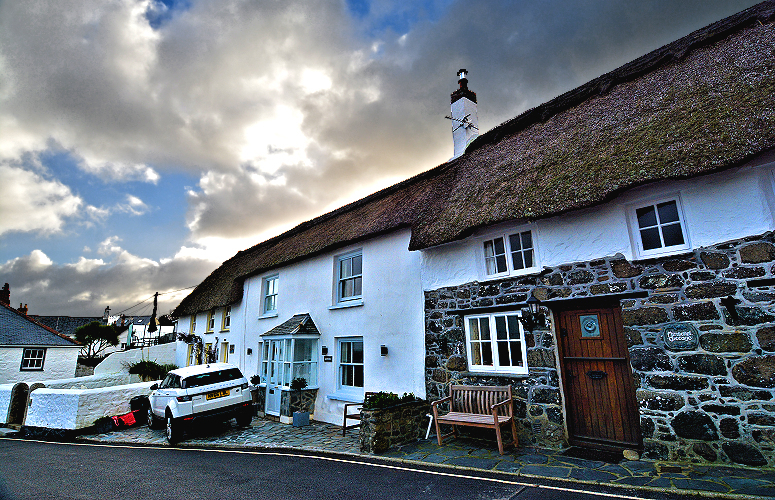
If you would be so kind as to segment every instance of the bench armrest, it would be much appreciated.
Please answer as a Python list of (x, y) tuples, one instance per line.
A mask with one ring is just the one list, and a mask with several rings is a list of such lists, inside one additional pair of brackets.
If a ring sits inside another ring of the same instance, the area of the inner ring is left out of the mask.
[(513, 408), (514, 407), (510, 405), (513, 401), (513, 397), (509, 399), (505, 400), (495, 404), (491, 406), (491, 411), (495, 414), (497, 413), (497, 409), (508, 404), (509, 405), (508, 410), (508, 416), (512, 416)]
[(438, 420), (438, 406), (439, 404), (444, 402), (451, 401), (451, 396), (447, 396), (447, 397), (441, 399), (433, 402), (431, 403), (431, 407), (434, 417), (434, 419)]

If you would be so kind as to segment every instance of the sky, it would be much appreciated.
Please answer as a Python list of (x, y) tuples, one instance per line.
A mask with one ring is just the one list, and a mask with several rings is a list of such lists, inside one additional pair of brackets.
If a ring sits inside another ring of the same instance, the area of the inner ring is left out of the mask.
[(151, 296), (159, 291), (159, 314), (170, 312), (188, 292), (230, 256), (300, 223), (447, 161), (453, 153), (448, 95), (457, 88), (457, 70), (467, 68), (470, 88), (477, 93), (479, 125), (482, 132), (665, 44), (757, 3), (743, 0), (530, 0), (496, 1), (428, 0), (405, 2), (371, 0), (113, 0), (31, 1), (0, 0), (0, 283), (10, 283), (12, 305), (27, 303), (31, 315), (101, 316), (107, 305), (113, 313), (150, 314)]

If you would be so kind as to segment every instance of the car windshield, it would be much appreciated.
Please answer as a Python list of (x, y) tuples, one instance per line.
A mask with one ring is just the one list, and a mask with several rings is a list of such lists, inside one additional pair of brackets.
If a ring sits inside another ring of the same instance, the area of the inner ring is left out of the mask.
[(193, 388), (242, 378), (243, 376), (238, 368), (231, 368), (229, 369), (221, 370), (194, 375), (190, 376), (183, 380), (183, 388)]

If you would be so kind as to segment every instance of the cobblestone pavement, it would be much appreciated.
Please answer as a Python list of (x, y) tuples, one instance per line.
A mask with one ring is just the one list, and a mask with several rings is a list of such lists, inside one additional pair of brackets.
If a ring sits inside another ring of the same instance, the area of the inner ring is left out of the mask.
[[(775, 498), (775, 470), (769, 469), (623, 460), (617, 464), (563, 456), (560, 451), (526, 447), (510, 450), (503, 457), (499, 454), (494, 442), (463, 438), (452, 440), (439, 447), (433, 437), (429, 440), (422, 440), (379, 455), (387, 459), (437, 464), (469, 469), (490, 470), (520, 475), (633, 487), (644, 487), (677, 492), (689, 490), (724, 497)], [(352, 430), (343, 438), (340, 427), (314, 421), (308, 426), (298, 428), (277, 422), (255, 418), (249, 428), (238, 428), (234, 422), (218, 423), (190, 431), (180, 446), (190, 447), (213, 446), (232, 448), (279, 448), (363, 455), (359, 450), (358, 429)], [(79, 440), (97, 442), (167, 445), (163, 430), (149, 430), (145, 425), (103, 434), (80, 436)]]

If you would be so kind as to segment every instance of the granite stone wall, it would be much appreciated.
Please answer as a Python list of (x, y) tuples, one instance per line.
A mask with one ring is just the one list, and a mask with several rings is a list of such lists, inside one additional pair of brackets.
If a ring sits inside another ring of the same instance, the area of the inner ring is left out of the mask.
[(361, 451), (371, 453), (382, 453), (397, 445), (413, 442), (423, 437), (428, 423), (429, 403), (423, 400), (419, 400), (400, 404), (387, 408), (370, 410), (366, 409), (361, 410), (360, 444)]
[[(447, 382), (494, 385), (512, 384), (516, 393), (515, 410), (521, 442), (550, 447), (563, 446), (567, 440), (551, 310), (567, 299), (619, 300), (640, 411), (644, 458), (701, 462), (730, 462), (747, 465), (775, 465), (775, 246), (772, 232), (664, 258), (630, 262), (621, 255), (559, 266), (534, 275), (481, 283), (476, 282), (429, 291), (425, 295), (426, 335), (426, 387), (429, 400), (444, 396)], [(522, 308), (530, 293), (534, 293), (549, 316), (548, 326), (526, 334), (529, 371), (528, 377), (483, 376), (468, 372), (462, 315), (513, 305), (516, 310)], [(676, 325), (696, 332), (697, 344), (668, 347), (664, 330)]]

